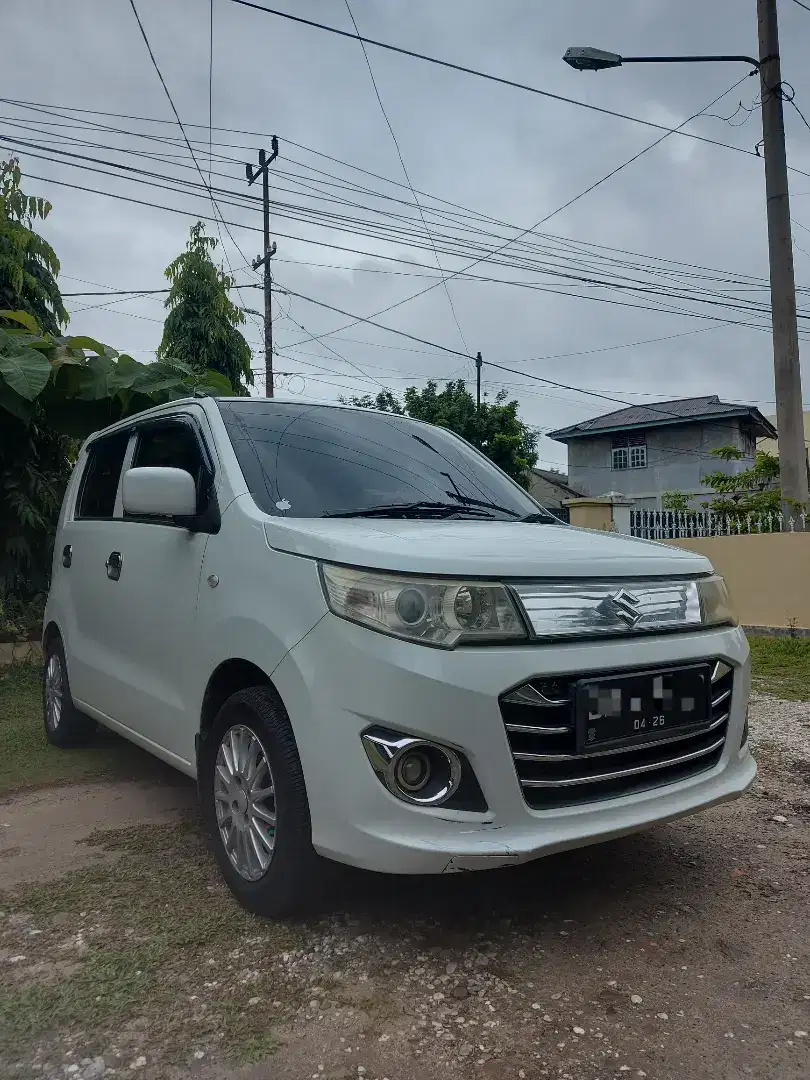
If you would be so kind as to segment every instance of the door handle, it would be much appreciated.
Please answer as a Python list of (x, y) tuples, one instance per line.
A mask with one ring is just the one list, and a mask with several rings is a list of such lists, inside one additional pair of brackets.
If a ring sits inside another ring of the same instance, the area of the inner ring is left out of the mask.
[(117, 551), (113, 551), (109, 555), (105, 564), (108, 578), (116, 582), (120, 577), (123, 561), (123, 557), (121, 553)]
[(66, 568), (70, 568), (72, 561), (72, 544), (66, 544), (63, 549), (61, 558), (62, 566)]

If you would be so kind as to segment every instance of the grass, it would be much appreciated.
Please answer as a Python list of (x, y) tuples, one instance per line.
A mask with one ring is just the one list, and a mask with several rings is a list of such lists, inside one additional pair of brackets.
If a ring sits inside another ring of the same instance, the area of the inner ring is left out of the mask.
[(786, 700), (810, 700), (810, 637), (781, 637), (751, 636), (749, 642), (751, 647), (753, 684), (755, 689), (769, 693)]
[[(1, 946), (24, 953), (31, 976), (20, 967), (0, 969), (0, 1076), (13, 1065), (33, 1066), (36, 1048), (59, 1045), (61, 1052), (78, 1033), (75, 1056), (109, 1055), (117, 1049), (124, 1065), (147, 1045), (151, 1064), (184, 1062), (199, 1048), (246, 1063), (267, 1057), (277, 1046), (276, 1026), (291, 1018), (308, 994), (277, 961), (282, 950), (298, 948), (303, 928), (263, 922), (237, 906), (222, 883), (196, 821), (172, 825), (150, 825), (97, 833), (87, 841), (119, 855), (114, 864), (70, 872), (55, 889), (51, 883), (26, 887), (5, 899), (0, 935)], [(82, 942), (78, 963), (64, 964), (74, 959), (77, 934)]]
[(46, 740), (43, 728), (41, 694), (41, 668), (36, 665), (13, 665), (0, 679), (0, 798), (21, 790), (106, 778), (125, 778), (138, 779), (155, 775), (155, 760), (119, 737), (101, 730), (89, 746), (65, 751), (51, 746)]

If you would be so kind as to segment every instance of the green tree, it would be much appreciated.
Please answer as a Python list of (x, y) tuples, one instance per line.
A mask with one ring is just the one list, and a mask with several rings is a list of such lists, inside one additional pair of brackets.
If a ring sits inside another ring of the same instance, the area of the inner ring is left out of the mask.
[(64, 307), (56, 279), (59, 269), (59, 261), (51, 246), (30, 227), (36, 219), (44, 220), (51, 211), (51, 204), (44, 199), (25, 195), (21, 189), (22, 174), (16, 158), (0, 162), (0, 309), (26, 311), (33, 315), (45, 331), (56, 335), (68, 321), (68, 314)]
[(172, 358), (187, 364), (197, 371), (217, 371), (228, 379), (237, 394), (247, 394), (246, 386), (254, 383), (249, 345), (237, 327), (245, 323), (245, 315), (228, 297), (235, 280), (214, 264), (211, 255), (218, 243), (216, 239), (206, 236), (204, 223), (198, 222), (190, 228), (190, 237), (185, 250), (166, 268), (165, 275), (172, 284), (165, 305), (169, 310), (157, 356), (159, 360)]
[[(718, 470), (704, 475), (701, 480), (715, 491), (714, 497), (701, 505), (715, 512), (739, 519), (749, 514), (762, 515), (779, 513), (781, 508), (781, 490), (779, 484), (779, 460), (777, 456), (763, 451), (757, 451), (753, 465), (734, 475)], [(737, 447), (727, 446), (711, 451), (715, 456), (726, 461), (742, 460), (745, 455)]]
[(684, 493), (676, 491), (667, 491), (662, 494), (662, 509), (679, 512), (689, 512), (689, 496)]
[(479, 413), (474, 399), (463, 380), (449, 381), (441, 391), (432, 379), (421, 389), (414, 386), (406, 388), (402, 401), (389, 390), (383, 390), (375, 397), (368, 395), (347, 399), (345, 403), (404, 415), (450, 429), (477, 447), (496, 464), (525, 488), (529, 486), (531, 470), (537, 460), (537, 434), (519, 419), (517, 400), (507, 401), (506, 390), (499, 391), (493, 402), (482, 401)]

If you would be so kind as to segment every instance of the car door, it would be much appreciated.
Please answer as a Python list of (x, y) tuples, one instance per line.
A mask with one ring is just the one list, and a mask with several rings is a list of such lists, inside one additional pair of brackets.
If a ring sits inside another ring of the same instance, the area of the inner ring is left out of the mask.
[(130, 431), (120, 431), (98, 437), (89, 443), (77, 465), (80, 474), (77, 486), (71, 485), (71, 492), (76, 491), (75, 503), (66, 507), (55, 560), (51, 596), (57, 600), (58, 619), (65, 649), (72, 694), (76, 702), (92, 711), (107, 715), (116, 699), (120, 684), (117, 660), (119, 649), (116, 631), (119, 619), (111, 613), (117, 602), (116, 591), (105, 567), (108, 554), (119, 546), (121, 525), (119, 492), (121, 475), (131, 438)]
[[(197, 719), (189, 713), (190, 658), (194, 648), (195, 620), (202, 565), (210, 531), (195, 531), (168, 518), (133, 518), (124, 511), (115, 543), (106, 554), (105, 567), (114, 569), (114, 602), (105, 610), (104, 625), (116, 644), (116, 699), (108, 703), (108, 714), (146, 743), (159, 748), (189, 766), (193, 761)], [(200, 425), (192, 415), (184, 414), (143, 421), (136, 426), (131, 457), (131, 468), (160, 466), (184, 469), (193, 476), (200, 500), (206, 499), (214, 480), (214, 461)]]

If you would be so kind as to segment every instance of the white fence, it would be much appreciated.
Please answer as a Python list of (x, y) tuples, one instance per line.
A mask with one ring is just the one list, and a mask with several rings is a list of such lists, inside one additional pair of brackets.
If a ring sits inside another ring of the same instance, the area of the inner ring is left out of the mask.
[(787, 518), (781, 513), (726, 515), (705, 511), (630, 510), (630, 534), (635, 537), (652, 540), (658, 540), (705, 537), (743, 534), (806, 531), (807, 514), (803, 513)]

